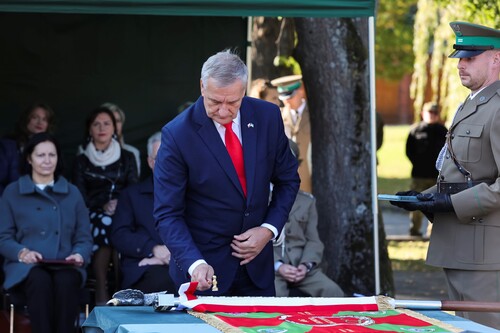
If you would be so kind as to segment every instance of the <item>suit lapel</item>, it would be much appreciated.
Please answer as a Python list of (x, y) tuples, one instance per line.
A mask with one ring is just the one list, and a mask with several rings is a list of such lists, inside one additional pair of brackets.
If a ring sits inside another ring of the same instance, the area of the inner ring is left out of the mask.
[(259, 129), (255, 115), (255, 111), (253, 108), (248, 102), (245, 97), (240, 108), (241, 132), (243, 145), (243, 149), (245, 169), (245, 173), (247, 184), (247, 201), (253, 193), (256, 167), (257, 153), (257, 133)]
[[(219, 134), (213, 122), (213, 120), (206, 115), (206, 111), (203, 104), (203, 99), (201, 96), (196, 103), (196, 104), (193, 116), (194, 121), (199, 125), (198, 134), (208, 150), (210, 151), (219, 164), (220, 166), (243, 197), (243, 192), (235, 168), (224, 144), (221, 139)], [(248, 183), (247, 188), (248, 190)]]

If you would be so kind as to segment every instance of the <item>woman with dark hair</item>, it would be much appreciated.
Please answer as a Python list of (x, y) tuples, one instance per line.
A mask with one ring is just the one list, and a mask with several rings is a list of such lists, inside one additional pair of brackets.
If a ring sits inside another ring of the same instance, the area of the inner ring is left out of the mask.
[(6, 259), (3, 267), (5, 275), (4, 288), (15, 293), (23, 293), (26, 299), (33, 333), (65, 333), (73, 331), (75, 319), (78, 314), (78, 294), (86, 279), (85, 264), (90, 261), (92, 242), (89, 226), (88, 210), (78, 189), (67, 181), (62, 175), (62, 163), (60, 147), (52, 135), (45, 133), (39, 133), (32, 136), (27, 142), (23, 151), (23, 175), (16, 181), (7, 186), (0, 202), (0, 215), (2, 219), (0, 226), (0, 254)]
[(116, 136), (116, 122), (112, 112), (108, 108), (100, 107), (89, 114), (86, 123), (85, 135), (86, 139), (83, 147), (83, 153), (77, 156), (73, 173), (73, 182), (80, 190), (89, 209), (92, 234), (94, 241), (92, 267), (96, 283), (96, 305), (105, 304), (109, 298), (107, 287), (107, 274), (109, 265), (112, 259), (117, 273), (118, 263), (117, 256), (109, 240), (111, 229), (112, 218), (115, 212), (118, 196), (121, 190), (127, 186), (138, 181), (137, 165), (133, 154), (121, 148)]
[(44, 103), (36, 102), (31, 105), (21, 114), (14, 132), (4, 138), (0, 139), (0, 197), (5, 187), (12, 182), (19, 178), (19, 160), (25, 145), (33, 134), (44, 132), (54, 133), (54, 112), (51, 107)]
[(14, 134), (7, 136), (16, 141), (19, 150), (22, 150), (24, 146), (32, 135), (37, 133), (46, 132), (53, 134), (55, 129), (55, 115), (53, 109), (48, 105), (42, 102), (35, 102), (25, 109), (18, 120)]

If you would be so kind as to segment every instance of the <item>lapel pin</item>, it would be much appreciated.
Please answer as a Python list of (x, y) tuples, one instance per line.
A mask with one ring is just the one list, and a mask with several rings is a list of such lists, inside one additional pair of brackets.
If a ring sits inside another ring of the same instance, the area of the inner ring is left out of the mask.
[(248, 123), (247, 126), (249, 128), (254, 128), (254, 124), (252, 123)]

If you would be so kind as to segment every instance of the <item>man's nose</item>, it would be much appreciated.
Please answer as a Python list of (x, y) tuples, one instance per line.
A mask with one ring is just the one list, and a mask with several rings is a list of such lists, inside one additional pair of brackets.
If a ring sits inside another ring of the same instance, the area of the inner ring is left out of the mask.
[(228, 107), (224, 105), (221, 105), (220, 109), (219, 107), (219, 115), (222, 117), (230, 115), (230, 112)]

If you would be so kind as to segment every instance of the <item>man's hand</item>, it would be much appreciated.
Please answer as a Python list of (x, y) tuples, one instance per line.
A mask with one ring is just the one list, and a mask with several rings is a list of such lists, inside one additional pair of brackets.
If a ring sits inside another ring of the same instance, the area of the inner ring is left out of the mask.
[(267, 228), (259, 226), (250, 229), (239, 235), (235, 235), (232, 242), (231, 246), (233, 250), (232, 255), (240, 259), (244, 259), (240, 263), (240, 265), (244, 265), (248, 263), (254, 259), (262, 250), (265, 246), (274, 236), (272, 232)]
[[(396, 195), (399, 196), (416, 196), (422, 193), (420, 192), (415, 191), (411, 190), (413, 191), (407, 191), (397, 192)], [(415, 209), (409, 209), (407, 206), (408, 202), (394, 201), (390, 201), (391, 204), (400, 208), (402, 208), (408, 210), (417, 210)]]
[(454, 210), (451, 200), (450, 195), (445, 193), (420, 193), (413, 191), (409, 191), (405, 192), (399, 192), (395, 195), (416, 195), (418, 202), (395, 202), (391, 201), (391, 204), (405, 209), (411, 211), (419, 210), (425, 213), (448, 212), (453, 212)]
[(209, 264), (202, 263), (195, 267), (195, 268), (191, 277), (191, 282), (198, 281), (197, 290), (202, 291), (208, 290), (208, 289), (212, 287), (212, 279), (214, 274), (214, 270), (212, 266), (208, 265)]
[(278, 273), (288, 282), (292, 283), (296, 283), (302, 281), (305, 277), (307, 272), (307, 268), (306, 266), (301, 264), (298, 268), (288, 264), (283, 264), (278, 268)]
[(155, 258), (156, 258), (160, 259), (162, 263), (161, 264), (169, 265), (171, 256), (171, 254), (167, 247), (164, 245), (157, 245), (153, 247), (152, 252)]
[(143, 258), (138, 264), (139, 267), (143, 266), (152, 265), (165, 265), (163, 261), (159, 258), (155, 257), (150, 257), (152, 258)]

